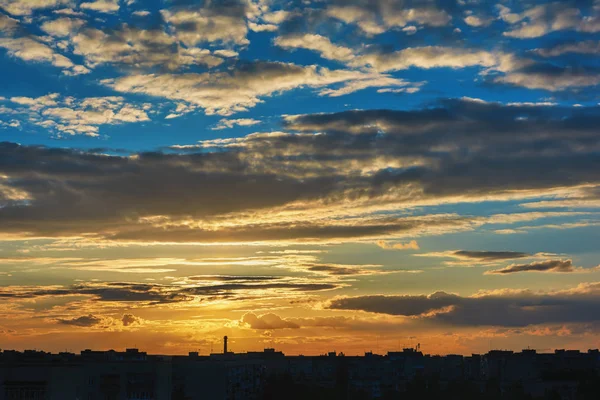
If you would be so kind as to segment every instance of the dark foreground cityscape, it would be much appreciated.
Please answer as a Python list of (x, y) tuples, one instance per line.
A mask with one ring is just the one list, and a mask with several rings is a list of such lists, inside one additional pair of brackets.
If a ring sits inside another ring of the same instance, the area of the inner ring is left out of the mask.
[(519, 352), (494, 350), (482, 355), (474, 354), (470, 356), (452, 355), (441, 356), (423, 354), (418, 347), (380, 355), (369, 352), (362, 356), (347, 356), (333, 352), (318, 356), (289, 356), (270, 348), (260, 352), (236, 353), (228, 352), (225, 337), (224, 352), (203, 356), (193, 351), (187, 356), (150, 355), (133, 347), (123, 352), (83, 350), (79, 355), (67, 352), (56, 354), (33, 350), (0, 352), (0, 400), (126, 400), (267, 399), (532, 399), (598, 399), (600, 395), (600, 354), (598, 350), (557, 350), (553, 353), (540, 353), (529, 349)]

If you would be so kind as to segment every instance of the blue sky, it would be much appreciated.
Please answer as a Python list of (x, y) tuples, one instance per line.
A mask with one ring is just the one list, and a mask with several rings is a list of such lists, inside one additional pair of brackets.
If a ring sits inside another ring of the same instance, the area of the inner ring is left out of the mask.
[[(373, 3), (368, 6), (319, 3), (307, 7), (292, 3), (254, 4), (243, 10), (237, 5), (190, 2), (87, 2), (92, 6), (65, 2), (46, 8), (6, 1), (4, 15), (2, 92), (5, 98), (21, 97), (38, 98), (50, 94), (73, 97), (76, 103), (90, 97), (118, 96), (137, 109), (150, 107), (140, 122), (108, 121), (94, 125), (94, 131), (73, 133), (32, 124), (27, 115), (2, 113), (5, 140), (28, 144), (56, 144), (53, 139), (62, 138), (62, 146), (89, 148), (101, 146), (138, 151), (220, 137), (240, 136), (257, 131), (281, 130), (281, 115), (371, 108), (406, 109), (429, 107), (439, 99), (468, 97), (504, 103), (533, 102), (596, 106), (594, 73), (599, 65), (594, 53), (599, 36), (596, 31), (594, 2), (529, 3), (525, 2), (441, 2), (408, 2), (402, 7), (419, 11), (402, 13), (394, 2)], [(248, 93), (259, 104), (241, 105), (245, 110), (217, 110), (216, 114), (208, 115), (203, 104), (187, 95), (178, 96), (174, 93), (152, 93), (148, 90), (113, 90), (107, 80), (148, 73), (189, 74), (233, 73), (240, 68), (259, 62), (291, 64), (337, 71), (378, 74), (365, 88), (339, 97), (324, 94), (323, 89), (338, 88), (357, 79), (343, 79), (328, 85), (299, 81), (280, 91)], [(496, 57), (513, 57), (516, 63), (532, 63), (531, 70), (552, 68), (559, 76), (580, 74), (585, 77), (561, 82), (558, 89), (542, 82), (532, 85), (526, 82), (508, 83), (494, 78), (510, 75), (512, 71), (501, 71)], [(169, 21), (180, 22), (194, 14), (190, 7), (210, 9), (201, 15), (219, 15), (228, 22), (226, 27), (201, 23), (185, 32)], [(368, 66), (367, 61), (407, 49), (422, 49), (406, 55), (406, 65)], [(211, 130), (223, 119), (252, 119), (262, 123), (247, 127), (234, 126), (223, 132)], [(203, 52), (204, 56), (186, 59), (185, 51)], [(191, 106), (184, 112), (173, 112), (179, 102)], [(15, 111), (15, 103), (5, 99), (2, 106)], [(552, 57), (540, 55), (544, 49), (561, 53)], [(435, 46), (436, 55), (425, 55), (426, 46)], [(71, 60), (66, 67), (56, 60), (59, 55)], [(166, 66), (167, 61), (180, 57), (179, 65)], [(213, 35), (196, 32), (203, 29), (223, 32)], [(463, 59), (450, 62), (444, 51)], [(381, 14), (387, 7), (397, 14), (393, 17)], [(98, 141), (90, 140), (84, 133), (98, 135)], [(403, 88), (413, 88), (414, 92), (392, 92)], [(164, 119), (171, 114), (182, 115), (173, 119)], [(387, 85), (381, 77), (391, 80)]]
[[(49, 349), (120, 345), (132, 339), (153, 351), (180, 353), (218, 341), (226, 333), (240, 351), (275, 342), (288, 353), (300, 352), (308, 339), (316, 352), (343, 348), (349, 354), (362, 352), (389, 331), (388, 348), (417, 333), (434, 353), (469, 352), (485, 349), (491, 337), (504, 347), (518, 349), (538, 340), (542, 347), (596, 348), (600, 306), (599, 252), (600, 124), (600, 2), (593, 0), (551, 2), (458, 0), (281, 1), (0, 0), (0, 297), (7, 300), (0, 306), (0, 336), (10, 347), (36, 347), (45, 339)], [(497, 322), (482, 316), (497, 313)]]

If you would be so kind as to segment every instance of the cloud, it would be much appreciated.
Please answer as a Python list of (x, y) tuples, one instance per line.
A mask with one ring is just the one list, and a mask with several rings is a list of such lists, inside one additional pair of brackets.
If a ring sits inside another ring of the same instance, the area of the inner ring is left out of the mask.
[(542, 89), (550, 91), (560, 91), (572, 88), (579, 88), (600, 85), (600, 77), (597, 70), (578, 66), (559, 66), (551, 64), (538, 63), (495, 78), (493, 81), (497, 83), (501, 83), (533, 89)]
[(535, 53), (543, 57), (557, 57), (561, 56), (565, 54), (600, 54), (600, 41), (585, 40), (587, 41), (580, 41), (560, 44), (547, 48), (539, 48), (535, 50)]
[(292, 322), (287, 321), (275, 314), (269, 313), (257, 316), (256, 314), (252, 313), (247, 313), (242, 316), (240, 323), (247, 325), (252, 329), (261, 330), (288, 329), (296, 329), (300, 326)]
[(349, 24), (356, 24), (365, 35), (377, 35), (392, 29), (404, 28), (408, 23), (414, 23), (436, 27), (444, 26), (448, 24), (452, 18), (445, 10), (439, 9), (432, 6), (416, 7), (412, 8), (403, 6), (403, 3), (396, 3), (383, 0), (377, 0), (364, 5), (358, 4), (333, 4), (327, 7), (325, 12), (330, 18), (334, 18)]
[(65, 325), (70, 325), (82, 327), (90, 327), (98, 325), (102, 323), (102, 318), (97, 317), (91, 314), (75, 318), (71, 319), (58, 319), (58, 322)]
[(76, 75), (89, 73), (88, 69), (80, 65), (75, 65), (71, 60), (64, 56), (55, 52), (52, 48), (29, 37), (21, 37), (19, 38), (0, 38), (0, 46), (6, 49), (10, 55), (21, 59), (25, 61), (46, 62), (51, 64), (56, 67), (63, 69), (63, 73), (69, 75)]
[(468, 297), (442, 292), (437, 292), (430, 295), (382, 296), (381, 295), (337, 298), (330, 301), (329, 308), (339, 310), (356, 310), (409, 317), (422, 321), (454, 326), (493, 326), (518, 327), (547, 324), (599, 322), (600, 300), (600, 284), (593, 282), (581, 285), (570, 290), (542, 293), (536, 293), (525, 290), (501, 290), (490, 292), (484, 292)]
[(411, 47), (392, 52), (375, 51), (358, 56), (349, 64), (356, 66), (367, 65), (379, 71), (391, 71), (404, 70), (412, 67), (425, 69), (438, 68), (462, 68), (476, 66), (502, 71), (509, 71), (530, 63), (530, 61), (518, 58), (510, 54), (475, 49), (438, 46), (427, 46), (423, 47)]
[(406, 243), (392, 243), (384, 241), (378, 241), (376, 244), (383, 249), (390, 250), (394, 249), (397, 250), (408, 250), (406, 249), (415, 250), (419, 250), (420, 248), (416, 240), (412, 240)]
[(56, 8), (62, 6), (66, 6), (70, 4), (72, 0), (0, 0), (0, 7), (11, 14), (20, 16), (25, 15), (30, 15), (34, 11), (52, 8)]
[(367, 275), (375, 275), (386, 274), (396, 272), (409, 272), (414, 273), (418, 271), (390, 271), (382, 270), (380, 265), (359, 265), (337, 264), (329, 264), (315, 263), (313, 264), (307, 264), (303, 266), (307, 271), (332, 276), (344, 276)]
[(349, 48), (335, 45), (327, 38), (323, 36), (314, 34), (296, 34), (298, 35), (282, 36), (275, 38), (274, 44), (285, 49), (294, 49), (301, 48), (318, 52), (325, 59), (347, 62), (352, 60), (355, 56), (353, 50)]
[(140, 93), (186, 102), (203, 108), (206, 114), (230, 115), (237, 112), (246, 111), (262, 102), (261, 98), (303, 87), (322, 88), (336, 84), (345, 86), (336, 90), (324, 90), (319, 93), (326, 96), (337, 96), (370, 87), (395, 86), (406, 86), (407, 82), (385, 75), (368, 72), (345, 70), (330, 70), (326, 68), (314, 66), (302, 66), (278, 62), (254, 62), (239, 65), (230, 72), (133, 75), (112, 79), (102, 80), (103, 84), (119, 92)]
[[(240, 281), (206, 282), (190, 280), (189, 284), (183, 285), (176, 284), (168, 285), (128, 282), (84, 282), (69, 286), (7, 286), (0, 288), (0, 299), (15, 302), (24, 301), (32, 299), (55, 298), (65, 298), (67, 303), (87, 301), (86, 305), (121, 304), (124, 308), (133, 305), (137, 307), (158, 307), (163, 305), (194, 304), (198, 302), (247, 300), (251, 298), (287, 298), (303, 297), (308, 293), (315, 293), (337, 289), (344, 286), (338, 283), (331, 283), (322, 281), (316, 282), (299, 278), (280, 281), (262, 281), (252, 280)], [(126, 317), (122, 321), (130, 323), (131, 317)], [(87, 299), (82, 301), (82, 296)]]
[(234, 321), (239, 325), (259, 330), (299, 329), (304, 328), (319, 328), (354, 331), (398, 331), (402, 324), (400, 321), (387, 318), (364, 318), (341, 316), (336, 316), (292, 317), (284, 318), (273, 313), (268, 313), (260, 315), (251, 312), (243, 315), (239, 321)]
[(413, 296), (383, 296), (379, 295), (355, 297), (337, 298), (331, 301), (329, 308), (340, 310), (358, 310), (395, 315), (412, 316), (419, 316), (454, 305), (460, 300), (459, 296), (442, 292), (437, 292), (429, 295)]
[(516, 26), (509, 30), (504, 32), (504, 36), (521, 39), (537, 38), (552, 32), (566, 30), (572, 30), (589, 33), (600, 32), (600, 20), (597, 15), (583, 16), (581, 9), (570, 7), (569, 2), (553, 2), (532, 7), (520, 13), (511, 13), (510, 9), (503, 6), (499, 7), (501, 17), (510, 24)]
[(151, 14), (151, 12), (147, 10), (140, 10), (132, 12), (132, 15), (139, 17), (145, 17)]
[(32, 299), (46, 297), (57, 297), (82, 295), (91, 297), (94, 301), (105, 302), (116, 302), (137, 303), (151, 305), (174, 303), (188, 301), (192, 300), (193, 297), (177, 292), (176, 288), (157, 285), (115, 282), (105, 283), (93, 282), (95, 283), (82, 283), (66, 287), (61, 286), (41, 287), (5, 287), (0, 290), (0, 298), (11, 299)]
[(452, 255), (461, 258), (467, 258), (483, 260), (492, 260), (492, 261), (531, 257), (531, 254), (521, 252), (505, 251), (475, 251), (459, 250), (452, 253)]
[(105, 329), (117, 327), (119, 325), (126, 327), (138, 325), (143, 323), (142, 319), (132, 314), (124, 314), (120, 320), (109, 317), (101, 317), (91, 314), (90, 314), (70, 319), (57, 318), (56, 321), (60, 324), (81, 327), (97, 327)]
[(126, 327), (134, 325), (138, 325), (142, 323), (142, 322), (141, 318), (134, 316), (136, 315), (130, 314), (124, 314), (121, 320), (122, 324)]
[(597, 188), (582, 188), (584, 189), (572, 193), (568, 198), (564, 199), (541, 200), (539, 201), (529, 202), (520, 204), (520, 206), (528, 209), (561, 208), (600, 208), (600, 193)]
[(106, 13), (116, 13), (120, 9), (119, 0), (96, 0), (94, 1), (81, 3), (79, 7), (85, 10), (92, 10), (97, 12)]
[[(388, 51), (364, 49), (356, 50), (332, 44), (328, 38), (313, 34), (296, 34), (277, 37), (273, 43), (284, 48), (302, 48), (318, 52), (323, 58), (338, 61), (352, 67), (369, 67), (377, 71), (385, 72), (417, 68), (425, 69), (440, 68), (449, 68), (458, 69), (476, 66), (482, 68), (480, 74), (491, 83), (508, 84), (533, 89), (541, 89), (556, 91), (597, 85), (600, 81), (596, 70), (579, 66), (557, 65), (538, 62), (509, 53), (468, 48), (438, 46), (410, 47), (395, 51)], [(596, 51), (596, 43), (591, 42), (559, 47), (552, 49), (537, 49), (537, 53), (544, 56), (556, 55), (569, 52), (592, 53)], [(411, 92), (406, 89), (385, 88), (378, 92)], [(371, 86), (403, 86), (389, 82)], [(358, 81), (347, 87), (363, 85), (367, 81)], [(410, 89), (414, 92), (418, 91), (418, 85)], [(320, 93), (335, 93), (335, 91), (327, 90)]]
[[(86, 74), (90, 72), (86, 67), (74, 64), (70, 59), (61, 54), (54, 48), (50, 46), (50, 42), (45, 38), (39, 37), (32, 35), (22, 35), (27, 31), (17, 20), (4, 15), (0, 15), (0, 47), (6, 49), (9, 55), (27, 61), (48, 63), (63, 70), (63, 74), (68, 75), (77, 75)], [(66, 29), (66, 22), (63, 21), (60, 25), (50, 25), (45, 27), (50, 31), (57, 32)], [(70, 22), (73, 26), (77, 24), (74, 19)]]
[(495, 265), (500, 264), (508, 260), (521, 259), (533, 259), (547, 257), (549, 254), (544, 253), (532, 254), (522, 252), (506, 251), (481, 251), (459, 250), (452, 251), (432, 252), (426, 253), (414, 254), (414, 256), (423, 257), (437, 257), (454, 259), (451, 261), (444, 261), (443, 264), (450, 266), (466, 267)]
[[(599, 186), (596, 127), (599, 120), (597, 107), (553, 107), (525, 105), (511, 106), (467, 100), (444, 101), (437, 107), (405, 111), (389, 110), (348, 111), (339, 113), (288, 116), (285, 120), (285, 132), (257, 133), (238, 138), (208, 140), (194, 145), (173, 148), (166, 152), (137, 153), (121, 156), (5, 143), (0, 146), (0, 174), (8, 177), (0, 182), (5, 193), (0, 210), (0, 229), (4, 234), (22, 237), (82, 237), (107, 240), (209, 243), (214, 242), (304, 241), (308, 242), (379, 241), (395, 242), (407, 238), (475, 230), (490, 224), (492, 229), (508, 229), (507, 225), (555, 217), (554, 225), (564, 224), (566, 218), (591, 218), (592, 211), (541, 211), (484, 216), (441, 214), (407, 216), (399, 210), (420, 206), (488, 201), (520, 200), (551, 196), (559, 199), (574, 195), (584, 187)], [(54, 96), (42, 98), (12, 98), (17, 106), (60, 123), (85, 119), (93, 123), (122, 123), (122, 100), (100, 98), (72, 101), (73, 112), (64, 111), (64, 99)], [(473, 264), (483, 260), (466, 259)]]
[[(0, 259), (0, 265), (20, 266), (34, 269), (42, 266), (48, 269), (63, 269), (114, 273), (143, 274), (163, 273), (172, 272), (184, 267), (229, 266), (285, 268), (296, 271), (309, 271), (332, 276), (345, 275), (373, 275), (391, 272), (380, 270), (381, 265), (363, 264), (359, 265), (341, 264), (321, 264), (317, 255), (307, 254), (282, 254), (267, 256), (224, 258), (203, 258), (199, 259), (177, 258), (125, 258), (121, 259), (99, 258), (53, 257), (7, 257)], [(198, 283), (204, 283), (219, 282), (223, 283), (234, 282), (238, 284), (269, 282), (283, 278), (278, 276), (196, 275), (184, 279)]]
[(314, 292), (327, 291), (339, 288), (338, 284), (329, 283), (273, 282), (265, 283), (225, 283), (216, 285), (200, 286), (182, 289), (180, 293), (187, 295), (200, 296), (220, 296), (227, 297), (234, 292), (244, 292), (251, 293), (253, 290), (259, 292), (268, 290), (283, 293), (306, 292)]
[(111, 64), (132, 66), (138, 68), (148, 68), (160, 66), (170, 70), (202, 64), (211, 67), (219, 66), (224, 60), (211, 54), (210, 50), (189, 46), (181, 46), (176, 38), (161, 29), (139, 29), (125, 24), (120, 27), (109, 31), (87, 27), (83, 29), (71, 31), (71, 41), (73, 45), (75, 54), (83, 56), (88, 66), (94, 68), (102, 64)]
[(213, 3), (207, 3), (215, 7), (192, 8), (177, 10), (162, 10), (161, 13), (166, 22), (173, 27), (176, 37), (187, 46), (193, 46), (199, 43), (209, 42), (230, 43), (240, 45), (247, 45), (249, 42), (246, 37), (247, 33), (247, 27), (245, 19), (245, 7), (242, 3), (236, 4), (232, 2), (226, 5), (221, 5), (217, 2)]
[(573, 265), (572, 260), (568, 259), (569, 260), (549, 260), (534, 262), (527, 264), (512, 264), (504, 268), (486, 272), (486, 274), (508, 274), (522, 272), (542, 272), (565, 273), (580, 272), (585, 271), (581, 268), (578, 268)]
[(211, 128), (213, 130), (220, 130), (232, 128), (236, 126), (253, 126), (261, 123), (261, 121), (250, 118), (243, 118), (239, 119), (221, 119), (215, 127)]
[(228, 49), (218, 49), (220, 50), (215, 50), (214, 53), (215, 55), (227, 58), (237, 57), (239, 54), (238, 52)]
[(79, 29), (85, 25), (85, 21), (79, 19), (66, 17), (62, 17), (57, 19), (44, 22), (41, 26), (41, 29), (53, 36), (60, 37), (64, 37), (69, 35), (73, 32)]
[(275, 280), (282, 279), (282, 277), (276, 276), (238, 276), (230, 275), (232, 276), (216, 275), (201, 275), (197, 276), (188, 277), (188, 279), (195, 281), (199, 280), (206, 281), (217, 281), (228, 282), (232, 281), (239, 282), (250, 282), (271, 281)]
[(533, 63), (531, 60), (520, 58), (508, 53), (498, 52), (468, 48), (437, 46), (409, 47), (396, 51), (385, 51), (376, 47), (372, 49), (365, 47), (358, 49), (354, 49), (333, 44), (329, 38), (320, 35), (303, 33), (304, 34), (295, 33), (274, 38), (274, 44), (287, 49), (294, 49), (301, 48), (317, 52), (325, 59), (338, 61), (353, 67), (369, 67), (381, 72), (402, 70), (413, 68), (431, 69), (436, 68), (451, 68), (455, 69), (476, 66), (491, 70), (506, 72), (519, 69)]
[[(483, 50), (474, 48), (437, 46), (410, 47), (395, 51), (384, 51), (378, 48), (354, 51), (348, 48), (333, 45), (327, 38), (316, 35), (296, 35), (288, 37), (278, 37), (274, 43), (286, 48), (303, 48), (319, 52), (323, 58), (335, 60), (356, 68), (369, 67), (376, 71), (386, 72), (418, 68), (424, 69), (441, 68), (461, 69), (468, 67), (481, 67), (480, 73), (488, 82), (514, 85), (531, 89), (541, 89), (556, 91), (596, 85), (600, 82), (596, 70), (576, 65), (557, 65), (541, 62), (504, 52)], [(554, 51), (575, 51), (583, 52), (594, 50), (589, 45), (572, 48), (558, 49)], [(544, 54), (542, 48), (538, 53)]]
[(224, 60), (213, 53), (208, 49), (182, 45), (176, 37), (162, 27), (155, 27), (151, 29), (143, 29), (124, 24), (112, 29), (98, 29), (87, 24), (82, 19), (66, 17), (62, 17), (54, 20), (45, 21), (40, 27), (52, 36), (65, 38), (65, 43), (73, 47), (73, 53), (84, 57), (86, 66), (92, 69), (103, 64), (110, 64), (133, 67), (137, 69), (147, 69), (159, 66), (171, 71), (181, 68), (188, 68), (200, 65), (204, 65), (210, 68), (220, 65)]
[(78, 99), (71, 97), (62, 97), (55, 93), (35, 98), (23, 97), (11, 97), (11, 102), (20, 106), (12, 109), (6, 107), (0, 110), (13, 115), (22, 115), (26, 117), (25, 122), (35, 125), (59, 135), (70, 135), (83, 134), (89, 136), (98, 136), (100, 125), (144, 122), (150, 120), (143, 106), (139, 107), (126, 103), (124, 98), (115, 96), (93, 97)]
[(18, 20), (15, 19), (3, 14), (0, 14), (0, 32), (6, 34), (14, 34), (17, 29), (19, 28), (19, 24)]
[[(45, 61), (65, 69), (65, 73), (72, 75), (85, 73), (101, 64), (110, 64), (133, 67), (137, 69), (147, 69), (159, 66), (171, 71), (181, 68), (188, 68), (203, 64), (210, 68), (220, 65), (224, 59), (213, 54), (207, 49), (181, 44), (177, 36), (164, 27), (156, 27), (149, 29), (136, 28), (125, 24), (110, 29), (96, 28), (82, 19), (71, 16), (63, 16), (53, 20), (46, 20), (40, 27), (55, 38), (61, 38), (61, 42), (51, 41), (47, 38), (34, 36), (1, 38), (0, 46), (7, 48), (12, 55), (26, 60)], [(81, 5), (92, 7), (98, 11), (109, 12), (118, 9), (118, 2), (108, 1), (100, 1)], [(68, 52), (72, 48), (75, 55), (83, 56), (87, 67), (73, 64), (70, 59), (59, 53), (58, 49)], [(6, 25), (4, 31), (18, 33), (16, 27), (10, 28), (9, 23), (14, 25), (18, 22), (2, 15), (0, 22), (0, 26)]]
[(484, 18), (474, 15), (469, 15), (464, 18), (464, 22), (468, 25), (474, 27), (484, 27), (489, 25), (492, 21), (492, 20), (488, 18)]

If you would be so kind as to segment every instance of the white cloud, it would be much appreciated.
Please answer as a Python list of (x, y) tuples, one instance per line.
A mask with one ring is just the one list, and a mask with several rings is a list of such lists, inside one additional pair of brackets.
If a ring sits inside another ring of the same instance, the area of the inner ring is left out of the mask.
[(86, 2), (79, 5), (81, 9), (91, 10), (103, 13), (114, 13), (118, 11), (120, 7), (119, 4), (119, 0), (96, 0), (91, 2)]
[(11, 97), (11, 102), (20, 106), (21, 108), (4, 110), (14, 115), (23, 114), (27, 116), (27, 122), (40, 126), (55, 132), (59, 135), (71, 135), (82, 134), (90, 136), (98, 136), (99, 126), (106, 124), (116, 124), (148, 121), (149, 117), (143, 109), (126, 103), (123, 98), (114, 96), (85, 98), (81, 100), (70, 97), (62, 98), (56, 93), (36, 98), (22, 97)]
[(509, 54), (492, 52), (482, 50), (436, 46), (408, 48), (390, 53), (374, 53), (357, 56), (350, 64), (354, 66), (361, 66), (366, 65), (380, 71), (390, 71), (407, 69), (413, 67), (426, 69), (443, 67), (452, 68), (462, 68), (472, 66), (479, 66), (494, 69), (500, 71), (508, 71), (525, 65), (528, 61), (520, 60)]
[(323, 58), (338, 61), (349, 61), (353, 59), (354, 55), (352, 49), (346, 47), (334, 45), (329, 39), (323, 36), (314, 34), (301, 34), (303, 35), (283, 36), (278, 37), (273, 41), (276, 45), (286, 49), (295, 48), (302, 48), (318, 52)]
[(144, 17), (150, 15), (151, 13), (149, 11), (145, 10), (140, 10), (132, 12), (132, 15), (140, 17)]
[(172, 25), (177, 39), (181, 41), (188, 46), (193, 46), (199, 43), (206, 42), (221, 42), (232, 43), (240, 45), (245, 45), (249, 43), (246, 38), (247, 28), (244, 17), (237, 14), (231, 10), (231, 12), (218, 12), (208, 9), (200, 9), (198, 10), (184, 10), (173, 12), (166, 10), (162, 10), (161, 12), (165, 20)]
[(478, 27), (487, 26), (491, 23), (491, 19), (488, 19), (482, 18), (474, 15), (470, 15), (464, 18), (464, 22), (468, 25), (474, 27)]
[(187, 102), (204, 108), (207, 114), (231, 115), (236, 112), (244, 111), (261, 102), (260, 98), (302, 87), (322, 88), (336, 84), (344, 85), (337, 89), (323, 89), (319, 95), (338, 96), (369, 87), (396, 86), (406, 86), (408, 82), (385, 75), (367, 72), (343, 70), (331, 70), (314, 66), (303, 66), (281, 63), (255, 63), (237, 69), (231, 72), (221, 72), (207, 73), (130, 75), (121, 78), (104, 80), (102, 83), (120, 92), (141, 93)]
[(412, 94), (416, 93), (420, 91), (420, 87), (416, 86), (416, 87), (399, 88), (395, 89), (389, 88), (378, 89), (376, 93), (405, 93)]
[(226, 49), (219, 49), (221, 50), (216, 50), (212, 53), (215, 54), (215, 55), (227, 58), (237, 57), (240, 54), (237, 52), (232, 50)]
[(378, 8), (380, 12), (377, 13), (370, 9), (364, 8), (354, 5), (332, 6), (327, 9), (327, 15), (331, 17), (342, 21), (349, 24), (355, 24), (365, 33), (369, 35), (377, 35), (394, 28), (402, 28), (410, 23), (414, 23), (432, 26), (446, 26), (450, 21), (452, 17), (444, 11), (432, 7), (414, 8), (409, 8), (397, 7), (391, 2), (381, 1)]
[(171, 70), (186, 66), (202, 64), (212, 67), (222, 64), (222, 59), (211, 54), (209, 50), (192, 47), (181, 47), (174, 38), (162, 30), (144, 30), (124, 25), (117, 30), (107, 33), (99, 29), (88, 28), (80, 31), (73, 35), (71, 40), (74, 47), (74, 53), (85, 57), (86, 63), (89, 67), (93, 68), (100, 64), (112, 63), (119, 64), (124, 64), (141, 67), (163, 66)]
[(83, 20), (65, 17), (45, 22), (41, 25), (41, 29), (53, 36), (64, 37), (69, 35), (76, 30), (82, 27), (85, 23)]
[(402, 31), (406, 33), (408, 35), (412, 35), (416, 33), (418, 29), (414, 26), (407, 26), (403, 28), (402, 27)]
[(15, 31), (18, 27), (18, 25), (19, 25), (17, 20), (2, 14), (0, 14), (0, 32), (3, 33), (11, 33)]
[[(378, 92), (381, 90), (401, 90), (408, 93), (409, 88), (403, 87), (410, 85), (410, 82), (384, 75), (373, 74), (371, 78), (350, 81), (346, 83), (341, 87), (336, 89), (326, 88), (319, 91), (320, 96), (337, 97), (350, 94), (362, 90), (369, 88), (375, 88), (388, 87), (385, 89), (379, 89)], [(399, 89), (393, 89), (389, 87), (402, 87)]]
[(540, 37), (552, 32), (564, 30), (573, 30), (590, 33), (600, 32), (600, 17), (596, 15), (594, 16), (583, 16), (580, 10), (576, 8), (569, 8), (567, 4), (559, 2), (554, 2), (533, 7), (520, 13), (511, 13), (507, 7), (499, 7), (500, 18), (512, 25), (518, 24), (519, 25), (504, 33), (505, 36), (515, 38), (524, 39)]
[(76, 11), (71, 8), (62, 8), (64, 9), (59, 9), (52, 12), (59, 15), (73, 16), (82, 17), (86, 16), (85, 15), (85, 13), (78, 11)]
[(241, 119), (221, 119), (216, 126), (211, 129), (214, 130), (221, 130), (231, 128), (235, 126), (251, 126), (256, 125), (261, 123), (261, 121), (249, 118), (243, 118)]
[(586, 41), (581, 41), (559, 45), (549, 48), (540, 48), (535, 50), (536, 54), (538, 54), (544, 57), (556, 57), (561, 55), (570, 53), (581, 54), (600, 54), (600, 41), (595, 41), (590, 40)]
[(529, 72), (525, 73), (519, 72), (515, 72), (495, 78), (495, 82), (511, 84), (531, 89), (542, 89), (552, 91), (559, 91), (572, 88), (600, 85), (600, 76), (596, 74), (565, 70), (562, 74), (549, 74), (541, 72)]
[(7, 11), (8, 13), (21, 16), (24, 15), (30, 15), (33, 11), (41, 9), (52, 8), (63, 6), (67, 6), (71, 4), (73, 0), (0, 0), (0, 7)]
[(21, 38), (0, 38), (0, 47), (7, 49), (10, 55), (21, 59), (27, 61), (46, 62), (63, 69), (63, 73), (69, 75), (76, 75), (89, 73), (88, 69), (82, 66), (74, 64), (71, 60), (64, 56), (55, 52), (52, 48), (29, 37), (23, 37)]
[(272, 32), (277, 31), (278, 28), (277, 25), (271, 24), (258, 24), (251, 21), (249, 21), (248, 24), (248, 28), (253, 31), (256, 32)]
[(278, 30), (278, 26), (290, 15), (290, 12), (283, 10), (271, 11), (268, 4), (259, 0), (258, 2), (248, 2), (248, 7), (246, 11), (247, 24), (249, 29), (255, 32), (273, 32)]

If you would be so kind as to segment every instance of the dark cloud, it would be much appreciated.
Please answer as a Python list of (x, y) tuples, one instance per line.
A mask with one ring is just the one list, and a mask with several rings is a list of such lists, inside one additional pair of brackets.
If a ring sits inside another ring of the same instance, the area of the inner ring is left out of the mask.
[[(93, 236), (118, 240), (185, 241), (189, 242), (350, 238), (382, 236), (414, 229), (426, 222), (380, 218), (355, 224), (346, 224), (333, 220), (326, 224), (300, 220), (259, 222), (233, 227), (203, 228), (204, 224), (170, 223), (177, 219), (217, 221), (226, 216), (302, 203), (308, 213), (314, 203), (333, 207), (358, 201), (385, 204), (392, 196), (395, 203), (443, 202), (445, 198), (458, 195), (475, 199), (523, 190), (562, 188), (600, 181), (600, 139), (596, 131), (600, 121), (600, 107), (563, 108), (522, 104), (510, 106), (469, 100), (445, 100), (430, 108), (408, 111), (384, 110), (357, 111), (288, 117), (285, 123), (287, 129), (303, 132), (298, 134), (254, 135), (231, 141), (224, 146), (216, 142), (190, 153), (150, 152), (127, 156), (110, 156), (82, 151), (0, 143), (0, 174), (5, 175), (0, 188), (0, 232), (32, 236)], [(458, 218), (441, 221), (443, 225), (466, 223)], [(384, 166), (392, 161), (410, 164), (406, 167)], [(372, 165), (385, 165), (373, 172)]]
[(185, 228), (179, 229), (175, 228), (167, 230), (148, 227), (133, 229), (107, 238), (115, 240), (169, 241), (188, 242), (230, 242), (249, 241), (323, 240), (334, 239), (341, 240), (345, 239), (350, 240), (362, 237), (384, 236), (408, 232), (412, 230), (429, 229), (433, 235), (436, 228), (442, 231), (448, 231), (465, 229), (474, 220), (467, 217), (442, 216), (437, 220), (432, 218), (414, 219), (390, 218), (384, 221), (364, 221), (362, 225), (333, 224), (328, 226), (324, 226), (318, 223), (296, 223), (291, 226), (287, 224), (272, 224), (260, 227), (258, 231), (256, 226), (235, 228), (225, 228), (218, 231)]
[(430, 321), (457, 326), (521, 326), (556, 323), (576, 323), (595, 322), (600, 320), (600, 286), (597, 282), (592, 284), (581, 285), (576, 290), (543, 294), (538, 294), (526, 291), (512, 291), (486, 294), (475, 297), (466, 297), (440, 292), (427, 296), (367, 296), (333, 299), (328, 308), (344, 310), (360, 310), (369, 312), (416, 317), (426, 321)]
[(410, 296), (386, 296), (378, 295), (372, 296), (352, 297), (336, 299), (331, 302), (329, 308), (333, 309), (350, 310), (358, 310), (395, 315), (416, 316), (446, 307), (455, 305), (461, 297), (443, 292), (437, 292), (430, 295)]
[(58, 319), (58, 322), (62, 324), (69, 325), (84, 327), (89, 327), (98, 325), (102, 323), (102, 319), (91, 314), (75, 318), (71, 319)]
[(580, 90), (587, 87), (594, 87), (600, 84), (599, 69), (580, 65), (561, 65), (539, 62), (511, 72), (504, 76), (495, 78), (493, 82), (500, 83), (504, 83), (516, 86), (524, 87), (530, 89), (543, 89), (551, 91), (561, 91), (569, 89)]
[(141, 319), (132, 314), (124, 314), (121, 320), (123, 326), (129, 326), (137, 324), (140, 324), (141, 320)]
[(10, 287), (0, 288), (0, 298), (9, 299), (33, 299), (43, 297), (72, 296), (91, 296), (93, 301), (104, 302), (115, 302), (138, 303), (142, 305), (154, 306), (164, 304), (187, 302), (199, 298), (200, 300), (225, 298), (234, 300), (250, 294), (255, 291), (291, 292), (312, 292), (336, 289), (341, 286), (333, 283), (294, 282), (290, 281), (284, 282), (264, 282), (252, 280), (248, 282), (225, 283), (210, 285), (187, 286), (148, 284), (117, 282), (98, 282), (84, 283), (62, 288), (26, 287)]
[(572, 260), (549, 260), (534, 262), (527, 264), (513, 264), (501, 269), (489, 271), (488, 274), (508, 274), (522, 272), (557, 272), (564, 273), (575, 272), (576, 268), (572, 265)]

